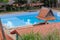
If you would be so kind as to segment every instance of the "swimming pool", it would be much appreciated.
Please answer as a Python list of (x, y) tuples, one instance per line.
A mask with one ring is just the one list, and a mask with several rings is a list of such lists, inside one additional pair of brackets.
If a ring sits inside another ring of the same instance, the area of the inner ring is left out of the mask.
[[(40, 20), (35, 17), (37, 16), (39, 12), (37, 11), (35, 12), (16, 12), (16, 14), (9, 14), (1, 16), (0, 16), (3, 26), (8, 26), (8, 28), (18, 27), (18, 26), (22, 27), (23, 26), (36, 24), (42, 22), (44, 22), (44, 20)], [(50, 22), (60, 22), (60, 13), (56, 12), (53, 12), (55, 17), (56, 17), (56, 20), (47, 21)], [(17, 15), (17, 13), (18, 13), (18, 14)]]

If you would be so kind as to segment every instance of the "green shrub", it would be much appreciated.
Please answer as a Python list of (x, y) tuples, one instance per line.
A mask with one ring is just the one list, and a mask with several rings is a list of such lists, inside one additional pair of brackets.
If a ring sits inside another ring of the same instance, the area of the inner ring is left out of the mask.
[(44, 36), (44, 40), (60, 40), (60, 34), (59, 30), (57, 30), (53, 31), (52, 33), (49, 33), (45, 38)]
[(21, 36), (20, 37), (18, 40), (42, 40), (42, 36), (38, 33), (34, 34), (35, 33), (28, 33), (30, 34), (25, 34)]
[(0, 0), (0, 2), (8, 3), (9, 0)]
[(21, 36), (19, 36), (18, 40), (60, 40), (60, 34), (59, 30), (56, 30), (51, 33), (47, 33), (49, 34), (45, 36), (43, 36), (39, 33), (34, 34), (33, 32), (29, 33), (30, 34), (25, 34)]

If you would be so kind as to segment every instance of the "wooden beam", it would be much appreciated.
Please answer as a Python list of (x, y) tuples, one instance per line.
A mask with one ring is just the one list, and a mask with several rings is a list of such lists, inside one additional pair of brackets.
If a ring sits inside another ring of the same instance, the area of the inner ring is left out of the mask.
[(5, 35), (3, 28), (1, 21), (1, 17), (0, 20), (0, 28), (3, 36), (3, 40), (6, 40)]

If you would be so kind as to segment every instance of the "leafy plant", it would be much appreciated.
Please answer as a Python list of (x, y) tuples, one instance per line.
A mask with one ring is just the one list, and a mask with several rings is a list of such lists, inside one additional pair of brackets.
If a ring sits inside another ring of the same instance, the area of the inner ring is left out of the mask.
[(19, 36), (19, 40), (60, 40), (60, 34), (59, 30), (55, 30), (51, 33), (47, 33), (49, 34), (45, 36), (43, 36), (39, 33), (36, 33), (36, 34), (32, 32), (28, 34), (25, 34), (21, 36)]
[(44, 36), (44, 40), (60, 40), (60, 34), (59, 30), (55, 30), (55, 31), (52, 32), (54, 33), (48, 34), (45, 38)]
[(19, 40), (42, 40), (42, 36), (38, 33), (35, 34), (31, 32), (32, 33), (22, 35)]
[(0, 2), (2, 2), (6, 3), (10, 0), (0, 0)]

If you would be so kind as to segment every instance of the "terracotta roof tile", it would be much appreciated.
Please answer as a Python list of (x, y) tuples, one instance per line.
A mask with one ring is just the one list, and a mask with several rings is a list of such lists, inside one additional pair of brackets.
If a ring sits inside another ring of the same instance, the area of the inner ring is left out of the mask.
[(38, 19), (47, 20), (54, 20), (56, 18), (54, 16), (50, 16), (46, 17), (47, 14), (51, 11), (50, 8), (48, 8), (42, 7), (40, 10), (40, 11), (37, 17)]
[[(13, 40), (11, 37), (6, 34), (5, 33), (6, 40)], [(0, 28), (0, 40), (3, 40), (3, 36)]]
[[(2, 24), (0, 19), (0, 40), (4, 40), (3, 35), (4, 33), (4, 35), (6, 39), (7, 40), (14, 40), (4, 32), (4, 30), (1, 29), (3, 29)], [(3, 32), (2, 34), (2, 30)]]
[(47, 8), (42, 7), (40, 10), (39, 15), (37, 16), (44, 17), (45, 17), (49, 11), (49, 9)]
[(55, 17), (48, 17), (44, 18), (37, 16), (38, 19), (47, 20), (55, 20)]
[(39, 25), (31, 27), (30, 26), (26, 28), (19, 28), (21, 29), (17, 28), (17, 29), (12, 31), (11, 34), (16, 34), (20, 35), (29, 33), (33, 31), (35, 33), (39, 32), (44, 35), (45, 35), (49, 32), (55, 31), (53, 30), (56, 28), (60, 30), (60, 26), (59, 28), (60, 24), (60, 23), (53, 23), (51, 24)]

